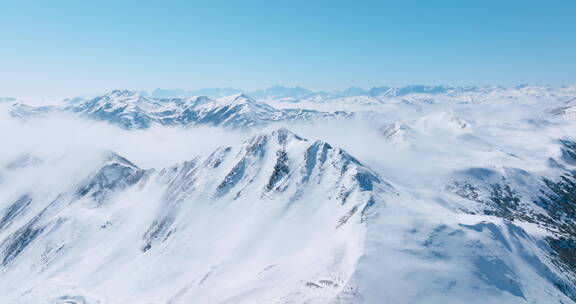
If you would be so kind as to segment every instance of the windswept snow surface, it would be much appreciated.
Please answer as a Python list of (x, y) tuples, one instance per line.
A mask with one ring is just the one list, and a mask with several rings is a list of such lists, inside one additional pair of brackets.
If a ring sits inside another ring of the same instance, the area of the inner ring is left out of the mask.
[(0, 140), (4, 145), (0, 153), (0, 303), (530, 303), (574, 303), (576, 299), (576, 126), (571, 110), (576, 99), (576, 87), (465, 88), (412, 86), (404, 88), (355, 89), (331, 94), (277, 87), (255, 93), (257, 99), (240, 93), (220, 98), (155, 96), (120, 90), (94, 98), (83, 98), (57, 106), (34, 107), (10, 103), (1, 103)]

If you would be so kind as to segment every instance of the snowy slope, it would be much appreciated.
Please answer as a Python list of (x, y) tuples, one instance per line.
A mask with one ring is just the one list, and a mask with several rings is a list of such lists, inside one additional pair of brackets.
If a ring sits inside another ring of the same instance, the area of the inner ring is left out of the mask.
[[(480, 169), (459, 173), (446, 180), (447, 190), (435, 193), (422, 192), (399, 185), (394, 186), (346, 152), (321, 141), (310, 141), (282, 128), (253, 136), (242, 145), (218, 148), (211, 154), (159, 170), (139, 168), (128, 160), (112, 152), (89, 157), (79, 155), (42, 161), (27, 157), (17, 160), (3, 170), (0, 229), (0, 290), (8, 303), (374, 303), (463, 303), (569, 303), (576, 293), (572, 286), (573, 272), (563, 266), (547, 238), (558, 236), (548, 223), (531, 221), (535, 210), (547, 215), (547, 211), (531, 204), (511, 210), (518, 215), (514, 221), (500, 214), (480, 211), (497, 201), (480, 187), (502, 181)], [(477, 184), (474, 188), (462, 186), (464, 181)], [(568, 166), (571, 159), (557, 159)], [(477, 195), (466, 196), (469, 189)]]

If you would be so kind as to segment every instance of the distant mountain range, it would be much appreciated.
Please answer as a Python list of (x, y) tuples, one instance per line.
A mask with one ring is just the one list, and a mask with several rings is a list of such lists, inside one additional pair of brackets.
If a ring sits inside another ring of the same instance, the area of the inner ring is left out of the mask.
[(116, 90), (107, 94), (89, 99), (76, 99), (66, 100), (64, 104), (53, 106), (33, 107), (21, 104), (14, 104), (11, 111), (12, 116), (24, 119), (46, 115), (57, 112), (72, 113), (84, 117), (109, 122), (127, 129), (140, 129), (147, 128), (154, 124), (163, 125), (206, 125), (230, 127), (247, 127), (258, 126), (281, 121), (309, 121), (322, 118), (347, 117), (353, 114), (340, 111), (325, 112), (312, 110), (296, 109), (278, 109), (243, 94), (237, 94), (217, 99), (201, 96), (178, 98), (154, 98), (145, 96), (137, 92), (125, 90)]
[[(424, 86), (415, 85), (399, 88), (380, 87), (365, 91), (353, 88), (342, 92), (315, 92), (300, 88), (289, 88), (278, 86), (259, 91), (251, 92), (252, 97), (235, 89), (207, 89), (195, 91), (165, 90), (155, 90), (151, 94), (126, 90), (116, 90), (104, 95), (93, 97), (78, 97), (64, 100), (60, 105), (34, 107), (8, 100), (12, 104), (11, 115), (24, 119), (41, 116), (57, 112), (72, 113), (79, 116), (109, 122), (127, 129), (141, 129), (156, 125), (186, 126), (197, 125), (206, 125), (242, 128), (266, 125), (277, 122), (309, 122), (319, 119), (344, 119), (354, 117), (370, 118), (383, 114), (380, 110), (363, 106), (383, 106), (388, 105), (407, 106), (419, 108), (426, 105), (443, 104), (489, 103), (510, 101), (525, 102), (538, 102), (548, 106), (548, 112), (557, 115), (571, 115), (576, 112), (576, 86), (556, 88), (537, 86), (520, 86), (512, 88), (496, 87), (470, 87)], [(348, 110), (337, 110), (336, 105), (359, 105)], [(202, 93), (216, 95), (234, 94), (217, 98), (200, 95)], [(315, 109), (314, 104), (325, 104), (324, 110)]]
[(217, 98), (242, 93), (256, 99), (285, 99), (306, 100), (315, 98), (328, 100), (342, 98), (359, 96), (380, 97), (399, 97), (414, 94), (445, 95), (458, 95), (468, 93), (484, 94), (497, 92), (501, 92), (537, 90), (542, 92), (567, 89), (572, 91), (576, 90), (575, 86), (569, 86), (558, 88), (543, 86), (538, 86), (520, 85), (508, 88), (501, 86), (451, 86), (439, 85), (435, 86), (423, 85), (410, 85), (402, 87), (390, 87), (386, 86), (376, 87), (367, 90), (357, 87), (351, 87), (345, 90), (339, 91), (319, 91), (311, 90), (300, 87), (287, 87), (279, 85), (260, 90), (246, 91), (233, 88), (211, 88), (194, 90), (172, 89), (156, 89), (149, 92), (144, 91), (140, 92), (144, 95), (155, 98), (185, 97), (198, 96), (207, 96), (213, 98)]

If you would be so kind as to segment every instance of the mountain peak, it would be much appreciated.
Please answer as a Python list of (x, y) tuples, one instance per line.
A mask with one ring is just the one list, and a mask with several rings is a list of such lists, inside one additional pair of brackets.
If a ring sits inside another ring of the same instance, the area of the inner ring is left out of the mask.
[(237, 94), (236, 94), (216, 99), (216, 105), (237, 105), (250, 104), (254, 104), (258, 103), (256, 100), (249, 96), (243, 93), (239, 93)]
[(138, 102), (143, 100), (152, 101), (136, 91), (126, 90), (112, 90), (111, 92), (89, 99), (83, 102), (83, 104), (96, 104), (105, 103), (113, 101), (119, 101), (123, 103), (127, 103), (130, 104)]
[(284, 127), (280, 127), (264, 134), (258, 135), (256, 135), (256, 137), (261, 136), (265, 136), (276, 142), (281, 145), (285, 145), (291, 142), (296, 141), (300, 142), (305, 141), (303, 142), (309, 141), (306, 139), (301, 137), (288, 129)]
[(234, 102), (256, 102), (253, 98), (243, 93), (237, 93), (239, 94), (232, 95), (231, 98)]
[(104, 163), (116, 163), (129, 167), (136, 169), (138, 168), (136, 165), (124, 157), (120, 155), (113, 151), (109, 150), (104, 152), (102, 158), (103, 156)]
[(138, 94), (138, 92), (125, 89), (124, 90), (116, 89), (117, 90), (113, 90), (109, 93), (104, 95), (109, 95), (121, 97), (126, 97), (136, 95)]

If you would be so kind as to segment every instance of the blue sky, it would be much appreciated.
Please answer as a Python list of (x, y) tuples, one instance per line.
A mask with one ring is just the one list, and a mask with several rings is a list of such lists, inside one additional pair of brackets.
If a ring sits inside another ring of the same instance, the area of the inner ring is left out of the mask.
[(512, 85), (521, 83), (562, 85), (576, 83), (576, 1), (337, 1), (114, 1), (48, 1), (2, 0), (0, 4), (0, 96), (65, 96), (101, 92), (116, 88), (130, 89), (228, 87), (255, 89), (277, 84), (329, 90), (349, 87), (398, 86), (407, 84)]

